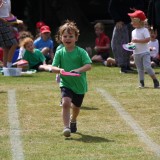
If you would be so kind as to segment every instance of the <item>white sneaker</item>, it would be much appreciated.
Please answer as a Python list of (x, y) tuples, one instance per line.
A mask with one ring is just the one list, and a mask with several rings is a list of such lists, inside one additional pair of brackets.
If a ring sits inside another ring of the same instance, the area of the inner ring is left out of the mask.
[(63, 131), (63, 135), (66, 137), (70, 137), (71, 131), (69, 128), (65, 128)]
[(104, 66), (107, 66), (107, 61), (105, 61), (103, 62)]

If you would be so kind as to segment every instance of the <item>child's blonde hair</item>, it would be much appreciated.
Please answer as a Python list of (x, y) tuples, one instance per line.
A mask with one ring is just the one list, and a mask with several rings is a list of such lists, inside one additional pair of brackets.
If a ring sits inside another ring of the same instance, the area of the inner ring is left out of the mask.
[(75, 35), (78, 39), (79, 34), (80, 36), (79, 30), (75, 22), (74, 21), (66, 20), (64, 24), (60, 26), (56, 36), (56, 41), (59, 42), (60, 40), (60, 38), (64, 32), (65, 31), (69, 32), (67, 33), (75, 32)]
[(99, 22), (94, 25), (94, 29), (99, 29), (103, 31), (104, 31), (105, 28), (103, 23)]
[(131, 20), (135, 22), (140, 24), (141, 27), (144, 27), (145, 25), (145, 21), (143, 21), (138, 18), (131, 18)]
[(31, 42), (32, 43), (33, 43), (33, 39), (29, 37), (24, 38), (20, 43), (20, 46), (26, 48), (26, 45)]

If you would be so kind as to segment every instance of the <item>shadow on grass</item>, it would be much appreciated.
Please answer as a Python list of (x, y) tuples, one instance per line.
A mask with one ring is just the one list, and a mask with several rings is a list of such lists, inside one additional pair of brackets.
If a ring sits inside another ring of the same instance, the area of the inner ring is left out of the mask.
[(98, 108), (92, 107), (82, 106), (81, 109), (84, 110), (100, 110)]
[(87, 143), (93, 143), (108, 142), (114, 142), (114, 140), (111, 140), (104, 138), (96, 136), (86, 135), (78, 132), (74, 134), (76, 134), (81, 136), (81, 137), (77, 139), (78, 138), (73, 138), (73, 137), (68, 139), (68, 140), (72, 140), (79, 141)]
[(0, 90), (0, 94), (8, 93), (7, 92), (7, 91)]

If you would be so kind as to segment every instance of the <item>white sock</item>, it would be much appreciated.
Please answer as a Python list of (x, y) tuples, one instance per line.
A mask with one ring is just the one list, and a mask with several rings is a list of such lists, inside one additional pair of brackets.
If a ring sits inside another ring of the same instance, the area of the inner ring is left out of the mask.
[(10, 68), (12, 66), (12, 62), (7, 62), (7, 68)]

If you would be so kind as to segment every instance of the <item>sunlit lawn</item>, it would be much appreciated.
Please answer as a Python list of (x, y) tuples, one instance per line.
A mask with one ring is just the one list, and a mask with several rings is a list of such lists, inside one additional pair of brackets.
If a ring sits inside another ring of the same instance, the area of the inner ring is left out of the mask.
[[(21, 135), (21, 141), (23, 146), (24, 156), (25, 160), (108, 160), (158, 160), (160, 157), (156, 157), (156, 154), (143, 142), (139, 139), (137, 135), (118, 113), (114, 108), (101, 94), (97, 92), (97, 89), (103, 89), (113, 97), (125, 109), (142, 128), (147, 135), (158, 145), (160, 145), (160, 101), (159, 97), (160, 93), (159, 89), (153, 89), (153, 83), (149, 76), (145, 74), (145, 83), (148, 88), (142, 89), (138, 89), (138, 74), (120, 74), (118, 68), (111, 68), (105, 67), (100, 64), (93, 64), (92, 70), (88, 72), (88, 80), (89, 90), (86, 95), (84, 101), (78, 121), (78, 132), (67, 139), (62, 135), (63, 125), (62, 125), (60, 101), (60, 90), (55, 80), (55, 74), (43, 72), (33, 74), (28, 76), (14, 77), (6, 77), (0, 74), (0, 101), (1, 105), (0, 116), (0, 159), (5, 160), (12, 160), (12, 155), (10, 141), (10, 128), (8, 118), (8, 91), (15, 90), (16, 96), (17, 111), (18, 111)], [(160, 71), (157, 67), (156, 72)], [(157, 76), (160, 79), (159, 73)]]

